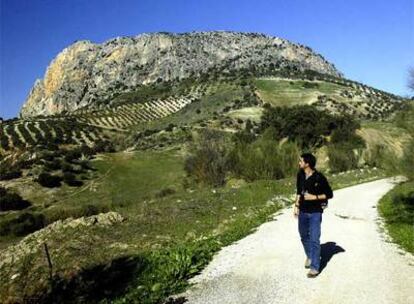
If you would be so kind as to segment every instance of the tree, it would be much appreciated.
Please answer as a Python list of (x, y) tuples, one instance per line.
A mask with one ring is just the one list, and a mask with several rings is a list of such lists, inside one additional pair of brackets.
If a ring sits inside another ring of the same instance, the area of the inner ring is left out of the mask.
[(412, 67), (410, 67), (408, 73), (408, 87), (414, 94), (414, 66)]

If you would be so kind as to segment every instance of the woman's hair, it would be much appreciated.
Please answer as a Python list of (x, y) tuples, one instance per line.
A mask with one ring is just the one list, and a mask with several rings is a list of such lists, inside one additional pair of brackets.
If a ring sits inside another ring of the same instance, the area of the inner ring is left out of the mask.
[(301, 156), (306, 164), (307, 162), (311, 168), (314, 169), (316, 164), (316, 159), (314, 155), (310, 153), (305, 153), (301, 154)]

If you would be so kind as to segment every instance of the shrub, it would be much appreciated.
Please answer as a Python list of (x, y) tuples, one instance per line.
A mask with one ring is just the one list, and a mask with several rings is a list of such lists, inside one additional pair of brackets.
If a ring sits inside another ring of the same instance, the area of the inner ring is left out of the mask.
[(23, 213), (12, 217), (2, 221), (0, 224), (0, 235), (7, 235), (11, 234), (17, 236), (23, 236), (31, 233), (44, 227), (45, 219), (44, 215), (40, 213), (33, 213), (25, 212)]
[(313, 106), (309, 105), (298, 105), (290, 107), (274, 107), (266, 108), (263, 114), (259, 132), (262, 133), (271, 126), (274, 131), (274, 139), (280, 139), (287, 137), (290, 141), (294, 140), (298, 142), (299, 146), (303, 149), (310, 149), (314, 147), (319, 147), (326, 143), (325, 137), (331, 135), (331, 142), (337, 143), (344, 142), (352, 142), (354, 147), (360, 147), (365, 146), (362, 139), (355, 134), (355, 130), (360, 127), (359, 123), (349, 114), (335, 115), (331, 115), (317, 109)]
[(161, 190), (155, 194), (155, 197), (160, 198), (176, 193), (177, 192), (173, 189), (169, 188), (165, 188)]
[(397, 193), (392, 196), (393, 212), (387, 219), (390, 223), (401, 223), (412, 224), (412, 221), (414, 213), (414, 191), (411, 191), (407, 193)]
[(1, 187), (0, 188), (0, 211), (19, 210), (21, 210), (31, 206), (31, 203), (25, 200), (19, 195), (16, 193), (11, 193), (7, 192), (5, 188)]
[(302, 86), (305, 88), (316, 88), (320, 86), (318, 85), (320, 84), (316, 83), (305, 81)]
[(60, 160), (56, 158), (54, 159), (53, 160), (49, 162), (45, 162), (44, 167), (48, 170), (57, 170), (61, 169), (61, 160)]
[(64, 172), (63, 176), (63, 180), (67, 185), (72, 186), (79, 186), (83, 185), (83, 183), (82, 181), (76, 180), (76, 175), (70, 172)]
[(63, 172), (73, 172), (73, 166), (69, 163), (65, 161), (63, 161), (61, 165), (61, 168)]
[(76, 159), (79, 159), (81, 156), (81, 151), (78, 149), (73, 149), (75, 150), (70, 150), (66, 151), (64, 158), (67, 162), (72, 162)]
[(165, 131), (169, 131), (168, 132), (172, 131), (175, 126), (174, 124), (170, 123), (165, 129)]
[(348, 143), (340, 143), (336, 144), (330, 144), (328, 147), (329, 166), (332, 172), (338, 172), (347, 171), (358, 167), (358, 155), (354, 152), (352, 144)]
[(352, 131), (341, 129), (337, 129), (332, 132), (331, 141), (333, 143), (342, 143), (346, 142), (351, 146), (354, 148), (365, 148), (366, 144), (363, 138)]
[[(366, 164), (370, 166), (374, 166), (383, 169), (388, 174), (401, 174), (397, 171), (403, 170), (404, 172), (405, 166), (410, 167), (410, 160), (412, 163), (412, 155), (410, 158), (409, 154), (407, 159), (403, 159), (408, 155), (404, 155), (402, 159), (395, 156), (394, 151), (387, 145), (383, 143), (378, 143), (373, 146), (370, 150), (368, 159), (366, 160)], [(407, 163), (403, 162), (407, 161)]]
[(82, 208), (82, 216), (90, 216), (98, 214), (101, 212), (101, 209), (94, 205), (90, 204), (88, 204)]
[(197, 182), (203, 183), (215, 186), (223, 185), (225, 180), (226, 166), (226, 156), (228, 152), (226, 148), (224, 135), (220, 132), (209, 129), (204, 129), (190, 147), (190, 154), (186, 157), (184, 168), (188, 175), (192, 175)]
[(252, 143), (256, 138), (255, 139), (255, 135), (245, 129), (246, 130), (242, 130), (233, 134), (232, 138), (233, 142), (239, 145)]
[(15, 170), (11, 169), (13, 170), (7, 172), (6, 170), (1, 170), (0, 173), (0, 180), (9, 180), (21, 177), (22, 175), (22, 171), (20, 170)]
[(0, 143), (1, 147), (5, 150), (8, 150), (9, 148), (9, 142), (8, 137), (7, 137), (3, 135), (1, 135), (0, 138)]
[(49, 174), (50, 173), (40, 173), (36, 181), (41, 185), (44, 187), (52, 188), (55, 187), (60, 187), (62, 178), (58, 176)]
[(92, 170), (94, 169), (90, 166), (90, 162), (87, 160), (80, 160), (78, 163), (80, 166), (82, 170)]
[(42, 153), (40, 153), (39, 158), (43, 159), (45, 161), (53, 161), (55, 156), (55, 153), (50, 151), (42, 151)]
[[(59, 149), (58, 145), (56, 144), (58, 143), (48, 142), (46, 144), (46, 149), (50, 151), (58, 151)], [(58, 141), (60, 140), (54, 139)], [(59, 138), (58, 136), (57, 138)]]
[(78, 149), (78, 151), (82, 154), (87, 156), (91, 156), (95, 153), (94, 149), (88, 146), (83, 144), (84, 145), (81, 145)]
[(236, 144), (236, 145), (229, 155), (229, 169), (237, 176), (245, 179), (251, 181), (259, 179), (280, 179), (294, 174), (297, 166), (296, 165), (300, 153), (297, 143), (293, 142), (286, 142), (280, 146), (279, 142), (271, 138), (271, 135), (268, 131), (266, 134), (253, 142), (247, 144), (243, 143)]
[(274, 107), (266, 108), (262, 115), (262, 119), (259, 131), (263, 132), (269, 127), (274, 127), (275, 132), (275, 138), (281, 139), (287, 137), (291, 140), (295, 140), (303, 149), (321, 145), (325, 143), (323, 136), (330, 134), (329, 125), (327, 121), (329, 117), (327, 113), (318, 110), (314, 107), (310, 105), (297, 105), (290, 107)]
[(96, 153), (101, 152), (115, 152), (116, 150), (112, 142), (108, 140), (101, 140), (96, 143), (95, 144), (94, 148), (93, 148)]
[(408, 143), (404, 148), (404, 153), (401, 162), (402, 172), (408, 179), (413, 180), (414, 180), (414, 137), (412, 137), (410, 141)]

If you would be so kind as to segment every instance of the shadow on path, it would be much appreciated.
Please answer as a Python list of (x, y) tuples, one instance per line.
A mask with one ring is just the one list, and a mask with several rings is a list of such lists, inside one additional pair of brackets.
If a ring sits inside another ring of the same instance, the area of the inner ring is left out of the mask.
[(346, 250), (339, 246), (334, 242), (327, 242), (323, 244), (321, 244), (321, 255), (320, 272), (322, 272), (324, 268), (325, 268), (332, 257), (334, 255), (341, 252), (346, 252), (344, 251)]

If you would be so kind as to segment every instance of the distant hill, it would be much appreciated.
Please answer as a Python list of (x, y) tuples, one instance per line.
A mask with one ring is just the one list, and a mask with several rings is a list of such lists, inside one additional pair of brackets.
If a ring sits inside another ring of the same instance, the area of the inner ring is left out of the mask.
[(119, 37), (100, 44), (95, 44), (89, 41), (78, 41), (63, 50), (50, 64), (43, 79), (36, 81), (20, 113), (21, 117), (56, 114), (65, 111), (71, 111), (107, 100), (116, 94), (133, 90), (139, 85), (163, 81), (181, 80), (191, 77), (199, 77), (204, 74), (210, 74), (214, 72), (218, 74), (251, 71), (258, 73), (267, 71), (268, 69), (279, 70), (287, 69), (296, 72), (310, 70), (329, 75), (340, 77), (341, 73), (320, 55), (314, 52), (308, 47), (279, 38), (262, 34), (220, 31), (211, 32), (171, 33), (158, 33), (142, 34), (135, 37)]

